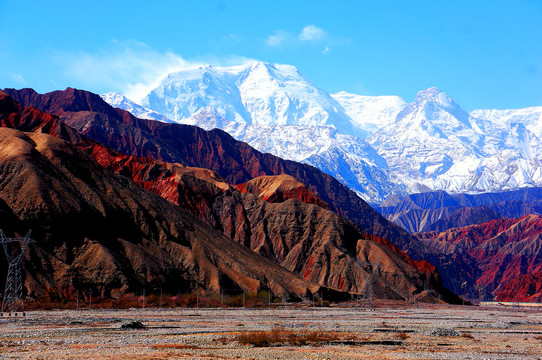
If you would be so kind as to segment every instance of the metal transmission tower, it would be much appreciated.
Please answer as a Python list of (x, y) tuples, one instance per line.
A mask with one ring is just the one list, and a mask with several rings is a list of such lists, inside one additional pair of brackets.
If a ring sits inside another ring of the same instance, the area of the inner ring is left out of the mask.
[(19, 309), (22, 313), (24, 310), (21, 300), (22, 294), (22, 280), (21, 265), (24, 253), (30, 243), (36, 242), (30, 238), (31, 229), (24, 238), (9, 238), (5, 236), (4, 232), (0, 229), (0, 241), (3, 246), (9, 266), (7, 276), (2, 306), (2, 315), (6, 310), (10, 313), (16, 313)]
[[(362, 301), (362, 305), (365, 307), (374, 308), (374, 279), (380, 271), (381, 264), (380, 263), (380, 257), (374, 264), (367, 262), (357, 262), (361, 270), (362, 275), (364, 279), (363, 296)], [(366, 266), (370, 268), (370, 273), (368, 277), (365, 273), (363, 266)]]

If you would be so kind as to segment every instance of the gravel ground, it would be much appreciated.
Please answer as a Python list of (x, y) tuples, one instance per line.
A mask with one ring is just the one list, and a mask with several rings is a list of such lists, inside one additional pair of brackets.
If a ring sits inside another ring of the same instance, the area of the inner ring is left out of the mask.
[[(423, 305), (409, 307), (401, 303), (384, 304), (371, 311), (347, 305), (327, 308), (280, 307), (272, 309), (150, 309), (71, 311), (44, 311), (28, 312), (26, 317), (0, 317), (0, 359), (233, 359), (487, 359), (496, 360), (501, 359), (542, 360), (542, 310), (536, 309), (463, 306), (445, 306)], [(322, 334), (334, 334), (339, 340), (323, 342), (302, 346), (293, 346), (288, 343), (270, 347), (255, 347), (238, 343), (234, 338), (239, 334), (256, 331), (269, 331), (275, 328), (294, 333), (315, 332)], [(134, 321), (139, 321), (145, 329), (133, 329)]]

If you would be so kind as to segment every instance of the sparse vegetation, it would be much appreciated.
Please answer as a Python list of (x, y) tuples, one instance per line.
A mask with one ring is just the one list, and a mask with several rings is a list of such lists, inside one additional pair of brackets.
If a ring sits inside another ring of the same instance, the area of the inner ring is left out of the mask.
[(338, 334), (333, 332), (313, 331), (304, 331), (300, 332), (287, 330), (281, 327), (276, 327), (269, 331), (262, 331), (244, 332), (233, 337), (233, 340), (245, 345), (252, 345), (256, 347), (266, 347), (287, 344), (294, 346), (300, 346), (309, 345), (317, 346), (324, 343), (340, 340), (342, 338)]

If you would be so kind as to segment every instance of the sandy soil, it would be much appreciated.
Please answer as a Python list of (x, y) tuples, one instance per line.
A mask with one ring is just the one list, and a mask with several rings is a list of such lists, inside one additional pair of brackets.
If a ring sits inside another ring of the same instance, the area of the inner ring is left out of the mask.
[[(27, 313), (26, 317), (0, 317), (0, 359), (401, 359), (542, 359), (542, 309), (462, 306), (444, 306), (387, 304), (372, 311), (352, 306), (324, 308), (280, 307), (273, 309), (150, 309), (71, 311), (39, 311)], [(288, 343), (270, 347), (255, 347), (238, 343), (235, 339), (238, 334), (255, 331), (268, 331), (277, 327), (294, 332), (315, 332), (334, 335), (338, 340), (293, 347)], [(122, 329), (122, 325), (138, 319), (146, 329)]]

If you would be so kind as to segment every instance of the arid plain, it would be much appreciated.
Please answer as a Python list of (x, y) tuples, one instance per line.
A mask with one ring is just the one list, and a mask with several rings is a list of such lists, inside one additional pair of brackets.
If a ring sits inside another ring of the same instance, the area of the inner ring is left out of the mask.
[(56, 311), (30, 311), (23, 317), (0, 317), (0, 359), (249, 359), (519, 359), (542, 359), (542, 308), (429, 305), (408, 305), (401, 303), (381, 303), (373, 310), (362, 308), (353, 303), (329, 308), (295, 306), (243, 309), (155, 309)]

